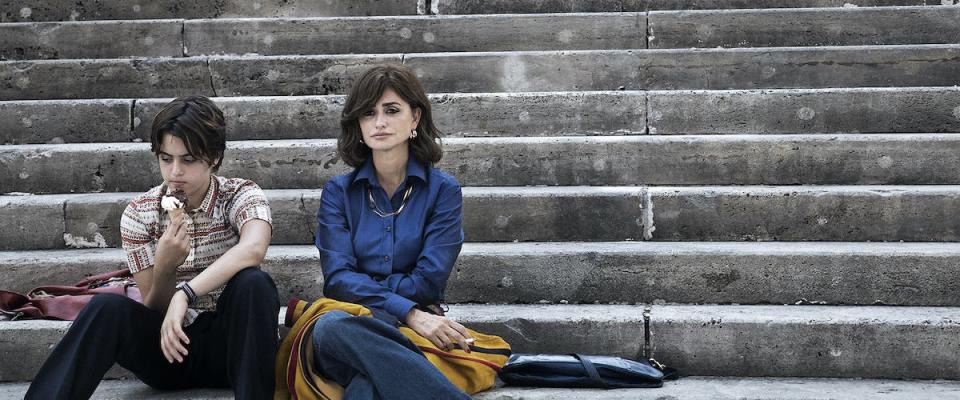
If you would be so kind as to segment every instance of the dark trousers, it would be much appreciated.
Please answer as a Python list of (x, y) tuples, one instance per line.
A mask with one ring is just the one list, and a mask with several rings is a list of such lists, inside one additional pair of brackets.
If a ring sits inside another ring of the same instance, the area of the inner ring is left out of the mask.
[(345, 388), (344, 400), (403, 400), (407, 399), (430, 400), (468, 400), (472, 398), (453, 385), (433, 364), (427, 360), (416, 346), (396, 328), (374, 318), (353, 316), (341, 311), (332, 311), (317, 319), (313, 333), (314, 365), (322, 375), (335, 381)]
[(188, 353), (183, 363), (170, 363), (164, 358), (160, 346), (160, 328), (165, 315), (128, 298), (117, 295), (97, 295), (85, 307), (34, 378), (25, 399), (85, 399), (91, 396), (107, 371), (115, 362), (127, 369), (149, 386), (159, 389), (183, 389), (197, 387), (231, 387), (238, 399), (271, 399), (274, 391), (274, 365), (278, 344), (278, 321), (279, 303), (276, 287), (269, 275), (257, 268), (247, 268), (237, 273), (228, 283), (217, 302), (217, 311), (201, 313), (193, 323), (183, 329), (189, 338)]

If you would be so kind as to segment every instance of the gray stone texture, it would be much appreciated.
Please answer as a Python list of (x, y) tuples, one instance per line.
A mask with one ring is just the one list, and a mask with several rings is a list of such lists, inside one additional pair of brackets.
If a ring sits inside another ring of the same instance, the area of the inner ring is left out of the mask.
[(427, 90), (433, 92), (491, 92), (644, 89), (664, 90), (693, 89), (821, 88), (826, 87), (897, 86), (950, 86), (960, 83), (960, 45), (917, 45), (913, 46), (854, 46), (807, 48), (749, 49), (610, 50), (597, 51), (436, 54), (413, 54), (404, 56), (404, 63), (414, 68), (420, 77), (430, 77), (423, 82)]
[[(449, 94), (430, 95), (434, 120), (445, 137), (474, 136), (556, 136), (579, 135), (624, 135), (645, 133), (646, 96), (642, 92), (630, 91), (600, 92)], [(224, 112), (227, 123), (228, 140), (336, 138), (340, 132), (340, 119), (346, 96), (338, 95), (326, 96), (217, 98), (213, 99)], [(144, 99), (135, 101), (133, 137), (148, 143), (153, 116), (171, 99)]]
[(653, 354), (659, 361), (692, 375), (894, 378), (899, 379), (960, 379), (960, 361), (955, 350), (960, 344), (960, 312), (955, 308), (934, 308), (794, 306), (691, 306), (677, 305), (654, 307), (651, 320)]
[(374, 17), (354, 18), (201, 20), (186, 21), (184, 28), (184, 41), (188, 56), (224, 54), (241, 54), (254, 53), (262, 55), (311, 54), (454, 52), (461, 51), (581, 50), (596, 49), (633, 49), (646, 47), (646, 16), (638, 13), (620, 14), (522, 15), (448, 16), (426, 17)]
[(67, 248), (116, 247), (121, 244), (120, 227), (120, 219), (131, 198), (130, 194), (124, 193), (96, 193), (71, 196), (67, 200), (65, 210), (65, 243)]
[[(469, 243), (464, 246), (448, 282), (445, 300), (450, 304), (467, 303), (533, 304), (542, 301), (552, 303), (697, 303), (780, 304), (808, 303), (838, 305), (960, 306), (959, 284), (953, 278), (960, 251), (954, 243), (879, 243), (753, 242), (749, 243), (641, 242)], [(90, 275), (125, 268), (123, 249), (97, 249), (5, 252), (0, 254), (0, 269), (7, 278), (3, 289), (24, 293), (42, 284), (70, 284)], [(322, 296), (323, 278), (317, 249), (312, 244), (272, 245), (262, 266), (275, 279), (281, 299), (293, 297), (310, 299)]]
[(0, 25), (0, 60), (117, 58), (130, 57), (183, 57), (183, 20), (149, 20), (144, 21), (77, 22), (59, 23), (16, 23)]
[(432, 0), (431, 11), (436, 14), (484, 14), (605, 12), (665, 10), (712, 9), (790, 8), (799, 7), (842, 7), (848, 4), (854, 6), (893, 6), (938, 5), (942, 3), (926, 0), (604, 0), (600, 1), (590, 0)]
[(960, 199), (955, 191), (957, 186), (914, 186), (900, 187), (884, 186), (800, 187), (695, 187), (650, 188), (653, 216), (653, 240), (748, 241), (835, 240), (850, 241), (960, 241), (960, 222), (954, 216), (956, 207), (960, 207)]
[(960, 20), (960, 7), (947, 6), (943, 7), (920, 6), (920, 7), (847, 8), (730, 10), (650, 12), (649, 17), (649, 47), (653, 48), (813, 46), (943, 44), (957, 43), (960, 29), (956, 21)]
[[(6, 361), (0, 367), (0, 382), (9, 381), (22, 381), (32, 379), (53, 348), (58, 343), (69, 327), (70, 322), (58, 321), (32, 320), (34, 321), (4, 322), (0, 327), (0, 358)], [(112, 379), (132, 375), (116, 365), (107, 372), (105, 378)]]
[(0, 100), (86, 99), (107, 98), (135, 98), (147, 95), (162, 97), (174, 97), (191, 94), (213, 95), (206, 59), (165, 59), (52, 60), (20, 61), (0, 61)]
[(59, 143), (84, 142), (125, 142), (131, 139), (130, 120), (132, 100), (50, 100), (48, 101), (0, 101), (0, 144)]
[[(645, 136), (519, 138), (449, 138), (445, 140), (445, 157), (437, 166), (455, 176), (463, 186), (581, 185), (683, 185), (888, 184), (954, 184), (959, 183), (960, 135), (947, 134), (851, 135), (765, 135)], [(147, 143), (110, 144), (17, 145), (0, 147), (0, 187), (9, 192), (48, 193), (142, 191), (158, 184), (157, 163)], [(251, 179), (267, 189), (318, 189), (327, 179), (350, 170), (337, 156), (333, 139), (311, 140), (239, 141), (229, 143), (220, 175)]]
[(210, 72), (214, 89), (218, 96), (264, 96), (345, 94), (359, 76), (373, 65), (387, 63), (400, 63), (402, 59), (400, 55), (386, 55), (292, 56), (260, 57), (214, 57), (209, 59)]
[[(727, 377), (685, 377), (681, 380), (666, 382), (663, 388), (625, 389), (584, 389), (499, 387), (472, 396), (479, 400), (564, 400), (571, 399), (594, 400), (664, 400), (673, 399), (696, 400), (789, 400), (830, 399), (864, 400), (919, 399), (944, 399), (960, 396), (960, 384), (950, 381), (922, 381), (806, 378), (749, 378)], [(105, 380), (98, 387), (93, 398), (152, 399), (160, 397), (172, 400), (187, 399), (233, 399), (233, 392), (227, 389), (195, 389), (173, 392), (158, 391), (136, 380)], [(21, 400), (28, 387), (27, 383), (0, 383), (0, 400)]]
[(4, 228), (0, 230), (0, 251), (22, 249), (25, 244), (34, 248), (46, 249), (62, 247), (65, 224), (64, 209), (67, 196), (0, 196), (0, 220), (4, 220)]
[(802, 89), (765, 90), (757, 91), (648, 91), (648, 125), (650, 134), (780, 134), (803, 133), (853, 133), (960, 132), (960, 88), (956, 87), (925, 88)]
[(86, 20), (124, 20), (147, 19), (242, 17), (303, 17), (367, 15), (406, 15), (417, 14), (418, 1), (402, 0), (332, 1), (290, 0), (268, 0), (252, 2), (243, 0), (224, 0), (195, 2), (179, 0), (137, 1), (115, 0), (101, 0), (94, 2), (79, 2), (60, 0), (9, 0), (0, 5), (0, 22), (30, 22)]
[[(221, 97), (212, 99), (224, 113), (227, 130), (226, 136), (229, 141), (265, 139), (305, 139), (336, 138), (340, 131), (340, 119), (345, 96), (330, 96), (276, 97)], [(142, 99), (135, 102), (132, 136), (145, 142), (149, 142), (152, 121), (159, 110), (172, 99)]]
[(536, 303), (543, 300), (553, 303), (636, 302), (650, 303), (791, 304), (803, 301), (835, 305), (850, 304), (869, 305), (874, 304), (928, 306), (960, 306), (960, 284), (953, 278), (960, 250), (954, 244), (914, 243), (718, 242), (625, 242), (605, 243), (563, 242), (559, 243), (470, 243), (465, 245), (447, 287), (446, 300), (452, 303)]

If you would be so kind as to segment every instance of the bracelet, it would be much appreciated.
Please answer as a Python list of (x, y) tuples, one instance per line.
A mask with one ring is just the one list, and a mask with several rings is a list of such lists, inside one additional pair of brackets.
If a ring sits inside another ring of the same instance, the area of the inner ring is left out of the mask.
[(186, 295), (188, 299), (188, 305), (192, 305), (196, 302), (198, 295), (197, 297), (196, 293), (188, 283), (185, 281), (176, 285), (176, 289), (183, 291)]

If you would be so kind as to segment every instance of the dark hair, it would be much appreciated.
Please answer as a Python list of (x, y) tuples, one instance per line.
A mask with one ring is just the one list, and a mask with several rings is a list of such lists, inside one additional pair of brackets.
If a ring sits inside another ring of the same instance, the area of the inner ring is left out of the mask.
[(209, 98), (201, 96), (186, 96), (177, 98), (164, 106), (154, 118), (151, 130), (151, 149), (154, 154), (159, 156), (163, 136), (169, 134), (182, 140), (189, 154), (195, 158), (207, 161), (212, 167), (213, 171), (217, 171), (222, 162), (226, 145), (225, 126), (225, 120), (222, 112)]
[(341, 117), (341, 133), (337, 142), (337, 149), (340, 157), (350, 166), (359, 167), (370, 157), (371, 149), (361, 142), (362, 134), (359, 124), (359, 118), (367, 111), (375, 107), (377, 102), (387, 88), (391, 88), (414, 109), (419, 109), (421, 114), (416, 128), (418, 135), (409, 141), (414, 157), (421, 163), (431, 165), (440, 161), (442, 154), (440, 139), (441, 133), (432, 121), (431, 105), (427, 96), (414, 72), (407, 66), (392, 64), (386, 64), (373, 67), (365, 72), (354, 84), (347, 98)]

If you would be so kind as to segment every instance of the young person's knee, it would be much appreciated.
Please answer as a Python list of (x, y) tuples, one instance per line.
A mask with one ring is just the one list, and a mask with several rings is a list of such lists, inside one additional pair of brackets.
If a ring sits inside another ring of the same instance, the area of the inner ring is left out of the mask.
[(128, 312), (132, 308), (136, 307), (137, 303), (136, 301), (127, 297), (118, 294), (106, 293), (101, 293), (93, 296), (84, 309), (94, 312), (106, 312), (115, 315)]
[(258, 267), (248, 267), (236, 273), (233, 278), (231, 278), (227, 285), (234, 290), (258, 296), (264, 296), (277, 297), (277, 290), (274, 281), (268, 274)]

